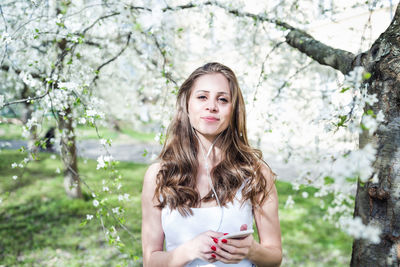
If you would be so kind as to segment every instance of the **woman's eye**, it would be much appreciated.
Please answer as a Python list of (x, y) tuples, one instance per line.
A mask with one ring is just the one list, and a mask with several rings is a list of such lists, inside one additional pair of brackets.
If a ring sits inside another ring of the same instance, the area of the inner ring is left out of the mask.
[(225, 98), (219, 98), (220, 101), (227, 103), (229, 101)]
[(206, 99), (206, 96), (199, 96), (196, 98), (201, 99)]

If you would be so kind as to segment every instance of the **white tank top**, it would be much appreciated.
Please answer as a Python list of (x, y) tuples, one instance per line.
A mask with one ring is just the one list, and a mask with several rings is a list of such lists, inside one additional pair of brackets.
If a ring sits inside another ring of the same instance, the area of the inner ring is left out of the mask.
[[(171, 251), (180, 245), (192, 239), (201, 233), (210, 230), (214, 231), (219, 227), (221, 212), (219, 207), (192, 208), (193, 214), (194, 215), (182, 216), (177, 209), (172, 210), (167, 206), (162, 209), (161, 221), (162, 219), (162, 227), (165, 235), (166, 249), (167, 251)], [(225, 233), (230, 233), (240, 231), (240, 226), (246, 223), (249, 229), (253, 226), (253, 215), (251, 202), (248, 200), (241, 205), (240, 201), (242, 196), (240, 187), (233, 201), (226, 206), (228, 207), (223, 207), (223, 218), (221, 227), (219, 231)], [(190, 267), (199, 266), (205, 266), (209, 267), (214, 266), (229, 266), (226, 264), (218, 261), (212, 264), (201, 259), (197, 259), (185, 265)], [(245, 259), (236, 264), (229, 264), (231, 266), (249, 267), (254, 265), (249, 260)]]

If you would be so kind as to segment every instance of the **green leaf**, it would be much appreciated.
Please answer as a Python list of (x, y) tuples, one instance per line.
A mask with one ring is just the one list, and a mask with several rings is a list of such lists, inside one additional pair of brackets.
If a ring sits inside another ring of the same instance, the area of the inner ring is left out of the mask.
[(344, 87), (346, 88), (341, 88), (343, 89), (339, 92), (342, 93), (343, 93), (351, 89), (349, 88), (351, 87)]
[(134, 29), (138, 31), (142, 31), (141, 25), (140, 24), (136, 22), (134, 26)]
[(358, 177), (347, 177), (345, 180), (350, 183), (354, 183), (357, 182)]
[(65, 27), (64, 23), (60, 22), (56, 22), (56, 25), (62, 28), (66, 28)]
[(361, 122), (360, 127), (364, 130), (368, 130), (368, 128), (362, 123)]
[(345, 126), (344, 124), (347, 118), (347, 116), (345, 115), (341, 115), (340, 117), (339, 115), (340, 122), (336, 124), (338, 125), (335, 126), (339, 127), (343, 126), (344, 128)]
[(367, 80), (371, 78), (371, 73), (367, 72), (363, 74), (363, 80)]
[(326, 176), (325, 178), (324, 176), (324, 185), (326, 185), (333, 184), (335, 180), (331, 177), (330, 176)]

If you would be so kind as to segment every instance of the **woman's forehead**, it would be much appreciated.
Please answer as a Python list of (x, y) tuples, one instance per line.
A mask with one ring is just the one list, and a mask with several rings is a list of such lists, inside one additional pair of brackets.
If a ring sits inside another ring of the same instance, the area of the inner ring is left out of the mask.
[(230, 95), (230, 88), (228, 80), (223, 74), (219, 73), (214, 73), (212, 74), (206, 74), (201, 76), (196, 79), (194, 83), (192, 88), (192, 92), (198, 92), (209, 93), (211, 92), (221, 94), (226, 94)]

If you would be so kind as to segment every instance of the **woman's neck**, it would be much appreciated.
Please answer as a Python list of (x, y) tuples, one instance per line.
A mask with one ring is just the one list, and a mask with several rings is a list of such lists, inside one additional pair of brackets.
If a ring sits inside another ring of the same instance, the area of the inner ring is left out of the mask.
[[(199, 163), (206, 163), (204, 162), (207, 158), (207, 160), (211, 165), (212, 166), (220, 161), (221, 155), (221, 151), (217, 144), (216, 143), (216, 139), (220, 136), (207, 136), (203, 135), (198, 132), (197, 133), (198, 140), (199, 142), (199, 146), (200, 152), (198, 156)], [(207, 157), (207, 153), (209, 153), (208, 157)], [(210, 149), (211, 147), (211, 151), (209, 151)]]

